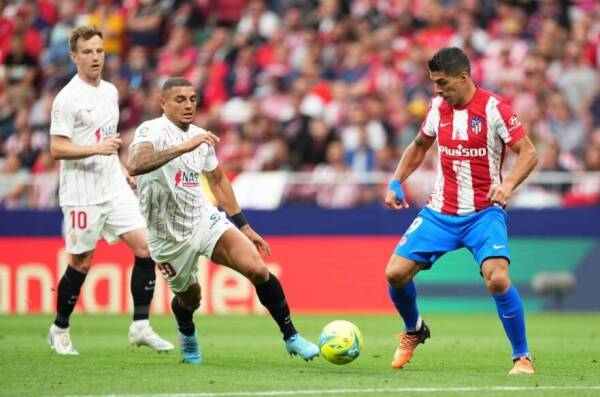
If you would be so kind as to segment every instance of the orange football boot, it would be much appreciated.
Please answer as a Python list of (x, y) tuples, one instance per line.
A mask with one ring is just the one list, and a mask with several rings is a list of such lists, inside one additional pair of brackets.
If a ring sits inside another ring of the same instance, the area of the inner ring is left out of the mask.
[(421, 327), (417, 332), (404, 332), (399, 335), (400, 342), (398, 347), (395, 352), (391, 365), (394, 368), (402, 368), (405, 364), (409, 362), (413, 355), (416, 348), (419, 344), (424, 343), (426, 339), (430, 338), (430, 330), (424, 321)]
[(514, 361), (514, 367), (510, 370), (509, 375), (515, 375), (522, 374), (529, 375), (534, 374), (535, 371), (533, 363), (528, 357), (524, 356), (519, 358)]

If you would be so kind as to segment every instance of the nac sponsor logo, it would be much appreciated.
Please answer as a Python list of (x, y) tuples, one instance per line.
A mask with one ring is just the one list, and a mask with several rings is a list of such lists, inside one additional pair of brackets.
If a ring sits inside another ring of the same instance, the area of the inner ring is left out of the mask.
[(187, 171), (180, 169), (178, 169), (175, 175), (174, 182), (175, 180), (175, 186), (192, 187), (198, 187), (200, 184), (200, 174), (195, 171)]
[(105, 139), (106, 138), (116, 135), (117, 131), (117, 125), (115, 124), (111, 124), (113, 125), (104, 126), (96, 130), (95, 133), (96, 142), (100, 142), (100, 141)]
[(462, 145), (459, 145), (455, 148), (451, 148), (446, 146), (440, 145), (440, 153), (444, 155), (456, 157), (470, 157), (468, 158), (477, 157), (482, 157), (487, 155), (487, 148), (484, 147), (480, 148), (470, 148), (462, 147)]

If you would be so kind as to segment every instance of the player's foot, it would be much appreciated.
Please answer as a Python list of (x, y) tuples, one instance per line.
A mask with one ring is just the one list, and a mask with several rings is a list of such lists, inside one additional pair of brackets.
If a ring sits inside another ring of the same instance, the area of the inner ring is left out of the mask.
[(174, 349), (174, 345), (163, 339), (152, 329), (150, 325), (140, 326), (136, 326), (136, 324), (132, 324), (129, 329), (128, 338), (130, 343), (137, 346), (147, 346), (158, 352), (167, 352)]
[(186, 336), (180, 332), (179, 337), (180, 347), (182, 359), (182, 363), (195, 364), (201, 363), (202, 359), (202, 355), (200, 351), (197, 334), (195, 334), (192, 336)]
[(319, 348), (313, 343), (305, 339), (297, 333), (285, 341), (285, 345), (287, 352), (291, 355), (299, 355), (306, 361), (312, 360), (314, 358), (319, 355)]
[(522, 374), (529, 375), (534, 374), (535, 371), (533, 363), (526, 355), (515, 360), (514, 361), (514, 367), (509, 371), (509, 375), (517, 375)]
[(421, 328), (417, 331), (413, 332), (406, 332), (399, 334), (400, 342), (398, 347), (395, 352), (391, 365), (394, 368), (402, 368), (405, 364), (409, 362), (412, 357), (417, 346), (421, 343), (425, 343), (426, 339), (430, 338), (430, 331), (425, 322), (422, 322)]
[(57, 354), (64, 355), (80, 355), (73, 346), (70, 337), (69, 328), (61, 328), (53, 324), (52, 324), (49, 330), (48, 335), (48, 341), (51, 347)]

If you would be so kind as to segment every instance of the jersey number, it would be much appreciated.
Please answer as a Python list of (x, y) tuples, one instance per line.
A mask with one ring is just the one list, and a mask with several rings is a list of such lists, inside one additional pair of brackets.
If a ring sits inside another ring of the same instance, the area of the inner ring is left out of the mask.
[(81, 229), (85, 229), (87, 226), (87, 215), (85, 211), (76, 211), (74, 210), (70, 212), (71, 223), (71, 227), (74, 229), (78, 228)]
[(176, 272), (172, 265), (168, 263), (158, 263), (156, 264), (164, 278), (165, 277), (174, 277), (176, 274)]

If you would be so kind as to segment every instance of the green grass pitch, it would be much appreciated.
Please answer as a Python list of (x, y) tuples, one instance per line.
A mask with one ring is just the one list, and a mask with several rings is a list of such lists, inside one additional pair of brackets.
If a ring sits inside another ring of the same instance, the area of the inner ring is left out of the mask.
[[(418, 348), (413, 360), (402, 370), (390, 369), (390, 360), (397, 343), (393, 336), (400, 331), (400, 321), (392, 315), (295, 315), (295, 324), (304, 336), (316, 342), (322, 326), (333, 319), (346, 319), (355, 323), (363, 332), (365, 344), (360, 357), (350, 365), (336, 366), (320, 358), (308, 363), (287, 355), (275, 324), (266, 316), (197, 316), (196, 320), (204, 361), (198, 366), (179, 364), (179, 350), (166, 354), (158, 354), (146, 348), (131, 347), (127, 341), (128, 316), (72, 316), (71, 336), (81, 356), (65, 357), (54, 355), (45, 340), (51, 316), (0, 316), (0, 396), (161, 395), (199, 397), (254, 396), (456, 396), (600, 396), (600, 314), (532, 314), (527, 317), (529, 343), (534, 355), (537, 373), (533, 376), (506, 376), (511, 366), (509, 346), (498, 319), (491, 314), (424, 314), (433, 337)], [(175, 320), (169, 316), (152, 316), (151, 321), (156, 331), (176, 344)]]

